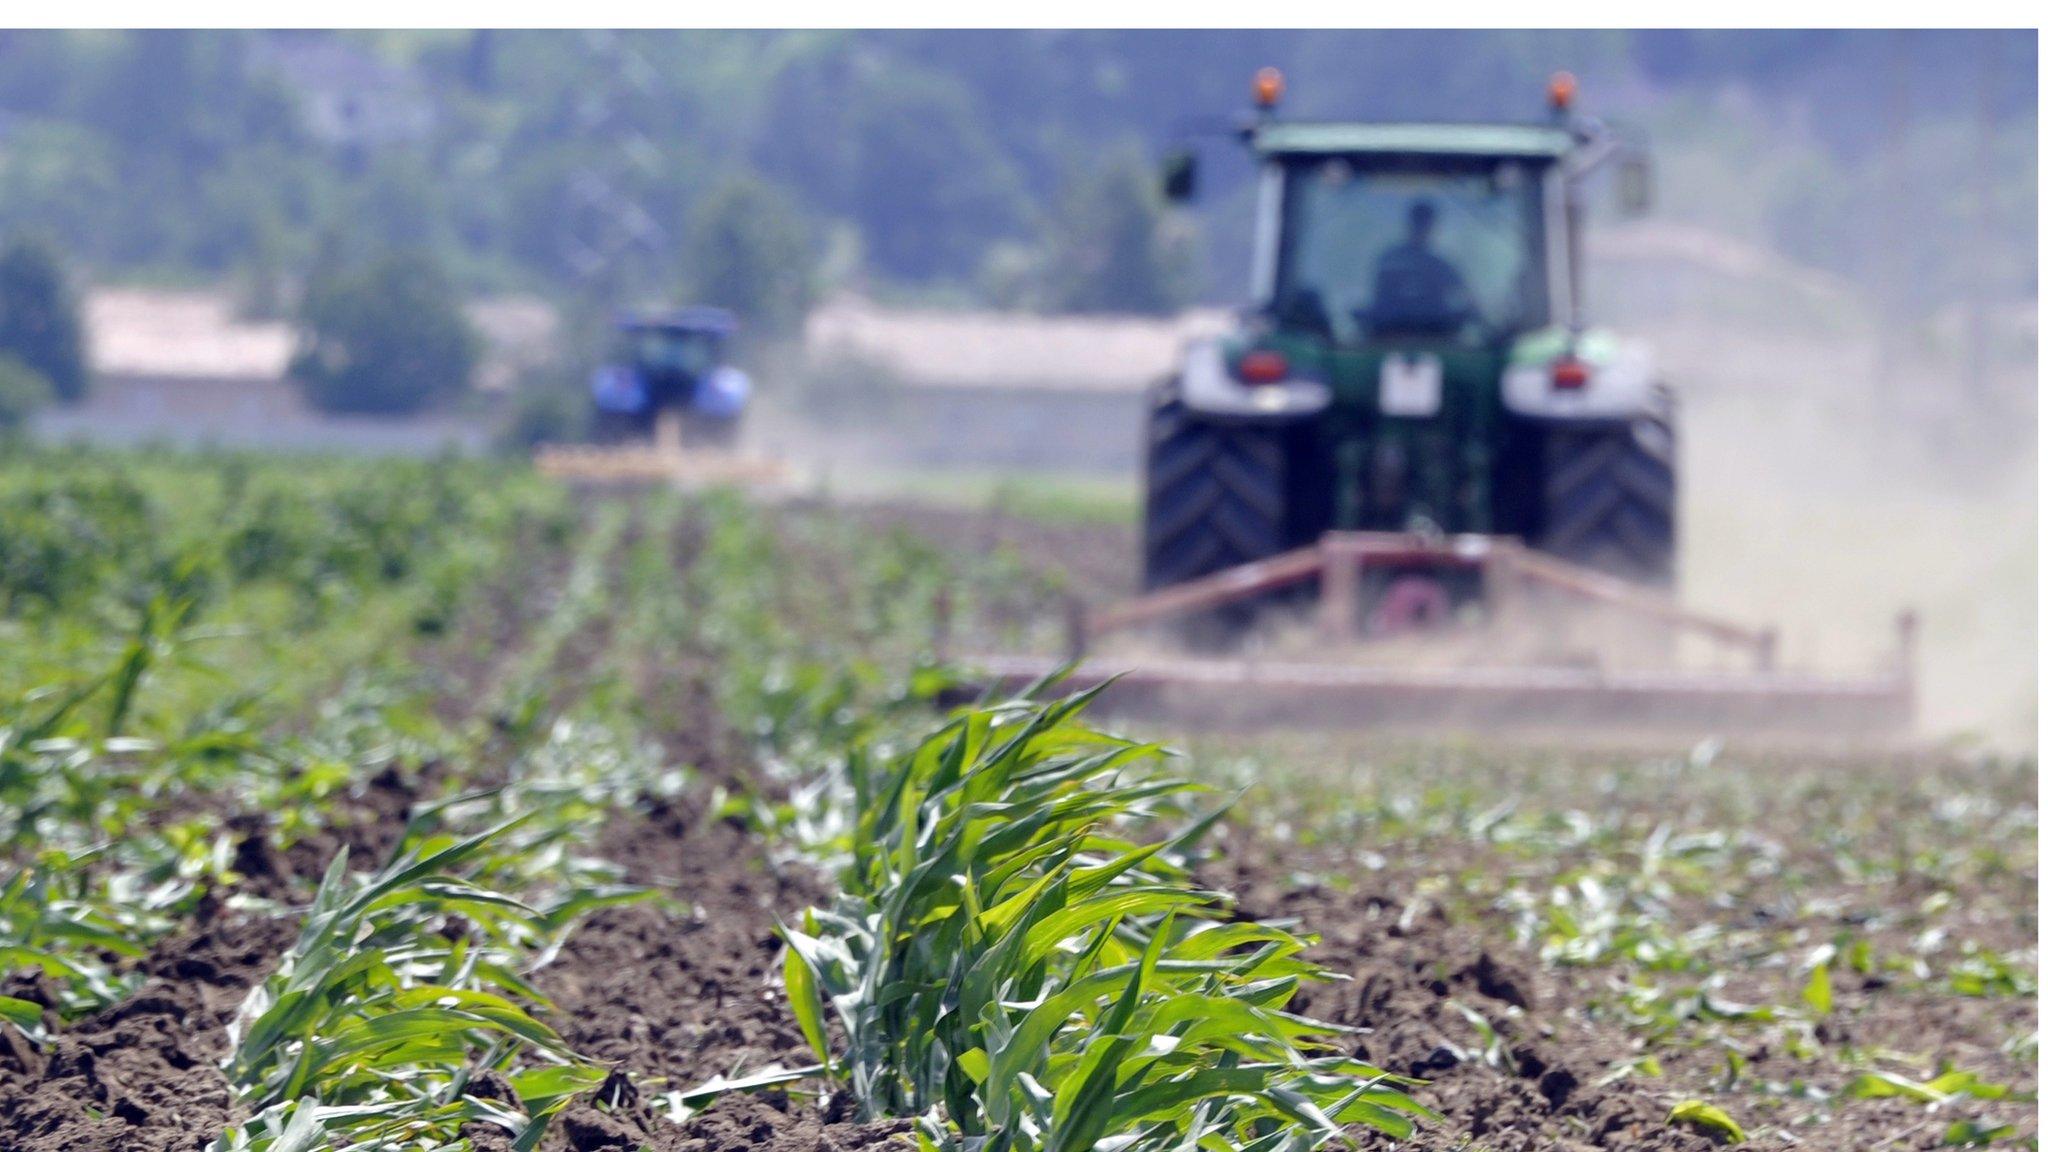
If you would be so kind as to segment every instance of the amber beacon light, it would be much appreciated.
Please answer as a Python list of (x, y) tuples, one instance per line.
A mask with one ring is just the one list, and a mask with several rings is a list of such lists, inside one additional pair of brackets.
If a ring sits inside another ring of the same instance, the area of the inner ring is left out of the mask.
[(1279, 69), (1270, 66), (1259, 69), (1254, 78), (1253, 93), (1256, 105), (1263, 110), (1270, 110), (1276, 106), (1284, 93), (1285, 87), (1284, 77)]
[(1548, 97), (1553, 108), (1560, 112), (1568, 110), (1574, 102), (1577, 93), (1578, 81), (1573, 73), (1566, 71), (1558, 71), (1552, 75), (1548, 83)]

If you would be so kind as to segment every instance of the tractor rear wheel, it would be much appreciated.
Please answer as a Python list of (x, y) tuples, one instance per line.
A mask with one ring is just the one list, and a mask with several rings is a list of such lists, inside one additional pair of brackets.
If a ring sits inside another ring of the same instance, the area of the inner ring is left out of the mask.
[(1550, 554), (1618, 577), (1666, 588), (1675, 578), (1676, 530), (1675, 436), (1669, 412), (1659, 412), (1622, 425), (1583, 429), (1559, 428), (1546, 437), (1543, 493), (1543, 528), (1535, 544)]
[(1178, 400), (1167, 396), (1156, 403), (1150, 419), (1145, 461), (1146, 495), (1144, 514), (1144, 586), (1148, 590), (1178, 583), (1279, 553), (1289, 545), (1288, 430), (1262, 425), (1216, 423), (1197, 418)]

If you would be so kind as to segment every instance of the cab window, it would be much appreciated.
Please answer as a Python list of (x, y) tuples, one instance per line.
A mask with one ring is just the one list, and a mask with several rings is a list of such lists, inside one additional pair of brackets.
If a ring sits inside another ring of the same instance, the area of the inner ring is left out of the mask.
[(1409, 335), (1480, 340), (1505, 336), (1547, 322), (1549, 304), (1545, 278), (1542, 164), (1529, 161), (1486, 159), (1447, 164), (1444, 158), (1340, 157), (1302, 159), (1286, 164), (1280, 260), (1271, 308), (1284, 327), (1316, 331), (1344, 342)]

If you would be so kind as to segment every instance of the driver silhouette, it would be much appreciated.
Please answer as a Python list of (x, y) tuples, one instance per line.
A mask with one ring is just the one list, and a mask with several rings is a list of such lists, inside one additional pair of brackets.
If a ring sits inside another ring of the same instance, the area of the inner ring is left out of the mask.
[(1436, 206), (1427, 199), (1417, 199), (1408, 208), (1408, 237), (1380, 254), (1374, 276), (1374, 300), (1367, 317), (1375, 331), (1436, 335), (1453, 333), (1477, 314), (1463, 278), (1454, 266), (1430, 248), (1436, 219)]

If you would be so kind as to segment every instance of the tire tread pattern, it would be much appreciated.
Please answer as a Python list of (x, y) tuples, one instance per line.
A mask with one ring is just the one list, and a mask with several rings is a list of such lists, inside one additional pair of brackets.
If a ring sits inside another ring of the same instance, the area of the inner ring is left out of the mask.
[(1620, 577), (1665, 587), (1674, 580), (1677, 537), (1674, 425), (1667, 404), (1629, 424), (1590, 429), (1559, 429), (1548, 438), (1544, 479), (1544, 523), (1536, 545), (1548, 553)]
[(1256, 426), (1220, 424), (1197, 419), (1177, 400), (1168, 397), (1155, 404), (1147, 431), (1143, 585), (1149, 590), (1193, 579), (1229, 567), (1282, 552), (1287, 521), (1287, 461), (1284, 441), (1277, 432)]

